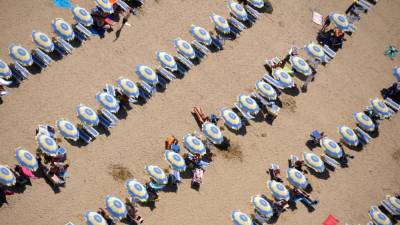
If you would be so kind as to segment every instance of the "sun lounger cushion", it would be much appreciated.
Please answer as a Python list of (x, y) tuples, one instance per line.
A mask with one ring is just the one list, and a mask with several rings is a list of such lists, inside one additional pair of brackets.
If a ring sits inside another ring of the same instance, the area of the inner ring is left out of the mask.
[(323, 156), (321, 157), (324, 162), (329, 165), (335, 168), (339, 167), (340, 165), (341, 164), (334, 159), (324, 154), (320, 156)]

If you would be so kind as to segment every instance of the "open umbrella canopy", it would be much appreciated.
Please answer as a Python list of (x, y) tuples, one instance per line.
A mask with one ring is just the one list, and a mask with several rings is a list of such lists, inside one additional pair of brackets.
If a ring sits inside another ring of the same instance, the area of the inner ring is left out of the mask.
[(98, 7), (99, 7), (105, 12), (110, 14), (114, 12), (113, 7), (113, 6), (110, 2), (109, 0), (95, 0), (96, 3)]
[(11, 186), (15, 184), (16, 183), (16, 179), (14, 175), (8, 167), (1, 165), (0, 166), (0, 184), (2, 184), (6, 186)]
[(20, 148), (19, 147), (16, 151), (16, 152), (15, 156), (20, 165), (32, 171), (36, 171), (38, 168), (38, 163), (34, 155), (28, 151), (24, 149)]
[(186, 135), (185, 135), (183, 139), (183, 143), (186, 149), (190, 152), (194, 154), (198, 154), (203, 155), (206, 153), (206, 150), (204, 145), (203, 142), (193, 135), (188, 134)]
[(253, 114), (257, 114), (258, 113), (260, 109), (258, 105), (255, 100), (250, 97), (250, 96), (242, 94), (241, 93), (238, 97), (238, 102), (243, 109), (248, 112)]
[(356, 121), (360, 127), (367, 131), (369, 131), (371, 132), (375, 130), (375, 125), (370, 117), (368, 117), (365, 113), (361, 112), (356, 112), (358, 113), (354, 113), (353, 116)]
[(56, 125), (56, 126), (59, 130), (61, 134), (64, 138), (69, 139), (76, 141), (79, 139), (79, 132), (75, 125), (68, 121), (63, 119), (59, 120), (57, 120)]
[(196, 56), (195, 52), (193, 48), (188, 42), (183, 40), (179, 38), (177, 39), (175, 39), (173, 43), (178, 52), (182, 54), (184, 56), (190, 59), (194, 59)]
[(264, 7), (264, 0), (249, 0), (249, 3), (253, 6), (257, 8), (261, 8)]
[(46, 52), (52, 52), (54, 49), (54, 44), (51, 40), (45, 33), (37, 31), (33, 31), (31, 35), (32, 37), (32, 41), (43, 50)]
[(352, 129), (346, 126), (343, 125), (338, 127), (338, 132), (341, 136), (342, 140), (346, 143), (351, 146), (356, 146), (359, 144), (359, 140), (358, 137)]
[(323, 49), (322, 46), (313, 42), (311, 42), (305, 46), (305, 51), (306, 49), (307, 54), (314, 58), (316, 58), (322, 60), (325, 58), (325, 54)]
[(75, 38), (75, 34), (70, 24), (68, 23), (64, 20), (60, 18), (56, 18), (56, 19), (52, 21), (51, 26), (54, 32), (59, 36), (64, 39), (68, 41), (72, 40)]
[(117, 82), (118, 86), (121, 88), (125, 95), (126, 95), (129, 97), (138, 98), (140, 94), (139, 89), (135, 83), (131, 80), (126, 78), (120, 78)]
[(178, 67), (176, 62), (173, 56), (172, 56), (165, 52), (158, 51), (157, 53), (156, 51), (156, 57), (159, 62), (160, 62), (161, 66), (168, 69), (172, 71), (177, 71)]
[(258, 80), (256, 84), (256, 89), (260, 94), (261, 95), (266, 98), (270, 100), (276, 100), (277, 96), (277, 93), (273, 87), (269, 84), (262, 80)]
[(75, 21), (85, 26), (91, 26), (93, 23), (93, 19), (89, 12), (84, 8), (76, 6), (74, 7), (72, 7), (71, 10), (74, 16)]
[(295, 187), (301, 189), (307, 188), (308, 182), (306, 178), (303, 173), (298, 170), (293, 168), (289, 168), (288, 170), (287, 168), (287, 178), (290, 183), (291, 184)]
[(168, 178), (167, 176), (161, 168), (157, 166), (153, 165), (147, 165), (145, 168), (145, 169), (148, 174), (156, 183), (164, 185), (168, 183)]
[(383, 101), (378, 98), (375, 98), (370, 100), (370, 103), (374, 111), (379, 115), (383, 117), (387, 118), (391, 116), (391, 113), (388, 107)]
[(59, 146), (53, 138), (48, 136), (44, 134), (39, 134), (36, 139), (38, 145), (40, 150), (44, 153), (51, 156), (56, 156), (58, 153)]
[(312, 169), (316, 172), (320, 173), (324, 172), (325, 168), (324, 162), (323, 162), (321, 158), (314, 153), (306, 153), (304, 152), (302, 156), (306, 166), (310, 167)]
[(369, 211), (369, 215), (371, 219), (374, 223), (376, 225), (392, 225), (392, 223), (390, 219), (388, 218), (386, 214), (385, 214), (377, 208), (374, 208)]
[(272, 180), (273, 181), (268, 181), (267, 184), (268, 187), (274, 197), (279, 200), (288, 200), (290, 199), (290, 195), (289, 192), (283, 184), (279, 182)]
[(115, 97), (105, 92), (100, 92), (96, 94), (96, 100), (105, 108), (111, 112), (115, 113), (119, 111), (120, 107), (119, 102)]
[(98, 115), (96, 113), (93, 109), (84, 105), (80, 104), (76, 109), (77, 115), (80, 120), (87, 125), (91, 126), (95, 126), (98, 125), (99, 121)]
[(12, 73), (9, 67), (4, 61), (0, 60), (0, 78), (5, 78), (7, 79), (11, 77), (12, 75)]
[(218, 15), (214, 13), (213, 12), (210, 16), (210, 17), (212, 21), (215, 25), (216, 30), (217, 30), (223, 33), (230, 33), (230, 27), (226, 19), (221, 16)]
[(85, 218), (86, 222), (87, 225), (107, 225), (107, 223), (105, 219), (99, 214), (96, 212), (91, 211), (87, 211), (85, 214)]
[(320, 144), (322, 148), (328, 156), (339, 159), (344, 155), (343, 151), (337, 143), (331, 139), (325, 137), (320, 140)]
[(349, 29), (350, 24), (345, 15), (336, 13), (332, 13), (329, 15), (329, 19), (334, 23), (336, 27), (342, 30), (346, 30)]
[(282, 86), (289, 87), (289, 88), (294, 86), (294, 82), (290, 75), (284, 70), (280, 68), (276, 68), (278, 69), (274, 69), (273, 74), (277, 80), (278, 80), (284, 85)]
[(398, 66), (394, 68), (392, 72), (395, 77), (396, 77), (399, 82), (400, 80), (400, 66)]
[(386, 199), (387, 201), (394, 210), (395, 211), (400, 213), (400, 199), (397, 198), (393, 196), (388, 196)]
[(247, 13), (243, 7), (243, 6), (233, 1), (229, 1), (228, 4), (228, 8), (229, 8), (231, 13), (239, 20), (244, 21), (248, 20), (248, 16)]
[(32, 65), (33, 61), (31, 54), (24, 48), (18, 45), (12, 44), (11, 44), (8, 49), (9, 53), (9, 56), (16, 62), (24, 66), (28, 66)]
[(164, 153), (164, 157), (165, 159), (174, 170), (180, 171), (184, 171), (186, 168), (185, 160), (184, 160), (182, 156), (172, 151), (166, 150)]
[(294, 56), (290, 57), (290, 62), (292, 66), (293, 69), (302, 74), (306, 76), (308, 76), (312, 74), (312, 71), (310, 67), (306, 61), (302, 58), (298, 56)]
[(251, 197), (251, 202), (256, 210), (263, 215), (268, 218), (271, 218), (273, 215), (273, 210), (269, 202), (264, 198), (259, 195), (257, 195)]
[(242, 212), (236, 210), (231, 212), (231, 218), (234, 225), (253, 225), (253, 223), (250, 217), (246, 214)]
[(135, 71), (136, 73), (139, 77), (141, 79), (150, 85), (154, 86), (155, 85), (158, 83), (158, 77), (157, 75), (153, 69), (147, 66), (139, 64), (135, 67)]
[(224, 137), (220, 129), (214, 124), (209, 122), (205, 122), (202, 126), (202, 130), (204, 134), (212, 143), (216, 144), (220, 144), (223, 142), (224, 138)]
[(228, 127), (234, 130), (239, 130), (242, 126), (242, 122), (239, 116), (234, 112), (230, 109), (226, 108), (223, 108), (220, 112), (221, 116), (225, 123)]
[(125, 187), (127, 188), (128, 192), (133, 198), (143, 202), (147, 201), (147, 200), (149, 196), (147, 191), (145, 187), (140, 182), (135, 179), (130, 179), (125, 182)]
[(109, 195), (107, 196), (106, 197), (106, 210), (110, 213), (112, 217), (118, 218), (120, 219), (126, 217), (127, 213), (127, 210), (125, 204), (118, 198), (114, 196)]
[(212, 41), (210, 33), (205, 29), (199, 26), (193, 25), (191, 25), (189, 32), (195, 39), (201, 43), (205, 44), (206, 45), (211, 45)]

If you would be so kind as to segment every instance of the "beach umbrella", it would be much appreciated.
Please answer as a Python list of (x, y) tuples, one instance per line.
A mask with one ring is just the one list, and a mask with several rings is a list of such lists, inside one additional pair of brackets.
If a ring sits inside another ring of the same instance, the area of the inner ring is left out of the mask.
[(183, 171), (186, 169), (186, 165), (184, 160), (182, 156), (172, 151), (166, 150), (164, 153), (165, 160), (168, 162), (173, 169), (179, 171)]
[(220, 144), (223, 142), (224, 138), (224, 137), (220, 129), (214, 124), (210, 122), (204, 122), (202, 126), (202, 130), (205, 136), (214, 144)]
[(195, 39), (201, 43), (205, 44), (206, 45), (211, 45), (212, 41), (210, 33), (205, 29), (199, 26), (193, 25), (191, 25), (189, 32)]
[(253, 6), (257, 8), (261, 8), (264, 7), (264, 0), (249, 0), (249, 3)]
[(32, 154), (28, 151), (24, 149), (20, 148), (19, 147), (16, 151), (16, 155), (15, 156), (20, 165), (30, 170), (35, 171), (38, 169), (38, 163), (34, 155)]
[(124, 93), (126, 95), (129, 97), (138, 98), (140, 94), (139, 90), (137, 86), (134, 82), (129, 79), (125, 78), (120, 78), (117, 82), (117, 83)]
[(51, 40), (45, 33), (37, 31), (33, 31), (31, 35), (32, 37), (32, 41), (43, 50), (46, 52), (52, 52), (54, 49), (54, 44)]
[(398, 66), (394, 68), (392, 74), (393, 72), (393, 75), (398, 79), (396, 80), (400, 81), (400, 66)]
[(87, 211), (85, 214), (85, 218), (86, 222), (87, 225), (107, 225), (107, 223), (105, 219), (99, 214), (96, 212), (91, 211)]
[(231, 129), (238, 130), (242, 127), (242, 122), (239, 116), (234, 112), (231, 109), (225, 108), (220, 111), (220, 113), (222, 118), (227, 126), (231, 128)]
[(231, 212), (231, 218), (233, 222), (234, 225), (253, 225), (253, 223), (250, 217), (246, 214), (242, 212), (236, 210)]
[(145, 169), (148, 174), (156, 183), (164, 185), (168, 183), (168, 178), (167, 176), (161, 168), (157, 166), (153, 165), (147, 165), (145, 168)]
[(295, 187), (301, 189), (303, 189), (307, 187), (308, 183), (308, 181), (302, 172), (298, 170), (293, 168), (289, 168), (288, 170), (287, 168), (287, 178), (290, 183), (291, 184)]
[(276, 68), (278, 69), (274, 69), (273, 74), (285, 87), (292, 87), (294, 86), (294, 82), (290, 75), (284, 70), (280, 68)]
[(194, 59), (196, 56), (195, 52), (191, 45), (188, 42), (181, 39), (175, 39), (173, 43), (178, 52), (182, 54), (184, 56), (190, 59)]
[(274, 197), (279, 200), (288, 200), (290, 199), (290, 195), (289, 192), (283, 184), (279, 182), (272, 180), (273, 181), (268, 181), (267, 184), (268, 187)]
[(74, 7), (72, 7), (71, 10), (74, 16), (75, 21), (85, 26), (91, 26), (93, 23), (93, 19), (89, 12), (84, 8), (76, 6)]
[(203, 155), (206, 153), (206, 150), (204, 145), (203, 142), (193, 135), (188, 134), (186, 135), (185, 135), (183, 139), (183, 143), (186, 149), (190, 152), (194, 154), (198, 154)]
[(63, 119), (56, 121), (56, 125), (59, 130), (61, 134), (64, 138), (69, 139), (76, 141), (79, 139), (79, 132), (75, 125), (68, 121)]
[(92, 126), (96, 126), (99, 122), (99, 120), (98, 116), (94, 110), (89, 107), (85, 106), (81, 104), (76, 109), (77, 115), (80, 120), (87, 125)]
[(389, 109), (385, 103), (381, 100), (377, 98), (373, 98), (375, 99), (370, 100), (370, 104), (371, 104), (374, 111), (379, 115), (386, 118), (391, 116), (391, 113)]
[(388, 198), (387, 196), (387, 201), (394, 210), (400, 213), (400, 199), (397, 198), (393, 196), (389, 196)]
[(311, 42), (305, 46), (305, 50), (309, 56), (322, 60), (325, 58), (325, 54), (323, 49), (322, 46), (313, 42)]
[(246, 111), (253, 114), (257, 114), (258, 113), (260, 109), (258, 105), (255, 100), (250, 97), (250, 96), (242, 94), (241, 93), (238, 97), (238, 101), (241, 107)]
[(111, 112), (114, 113), (118, 112), (120, 108), (119, 102), (116, 98), (109, 94), (105, 92), (98, 92), (100, 93), (96, 94), (96, 100), (105, 108)]
[(228, 2), (228, 7), (231, 13), (239, 20), (244, 21), (248, 20), (248, 16), (247, 13), (243, 7), (243, 6), (235, 2), (231, 1)]
[(230, 33), (230, 27), (226, 19), (221, 16), (218, 15), (214, 13), (213, 12), (210, 16), (210, 17), (212, 21), (215, 25), (215, 28), (219, 31), (223, 33)]
[(106, 198), (106, 210), (110, 213), (112, 217), (118, 218), (120, 219), (126, 217), (127, 213), (127, 210), (125, 205), (119, 198), (109, 195), (107, 195)]
[(130, 179), (125, 182), (125, 186), (127, 189), (129, 194), (134, 198), (142, 202), (146, 202), (149, 196), (147, 191), (145, 187), (140, 182), (135, 179)]
[(377, 208), (374, 208), (369, 211), (369, 215), (371, 219), (374, 223), (376, 225), (392, 225), (392, 224), (391, 220), (387, 217), (387, 215), (382, 212)]
[(135, 71), (136, 73), (139, 77), (140, 78), (147, 83), (153, 86), (157, 84), (158, 82), (158, 77), (154, 70), (147, 66), (139, 64), (139, 65), (136, 66)]
[(38, 145), (40, 150), (44, 153), (51, 156), (56, 156), (58, 153), (59, 146), (53, 138), (48, 136), (48, 135), (43, 134), (39, 134), (36, 139)]
[(8, 49), (9, 52), (9, 56), (16, 62), (24, 66), (28, 66), (32, 65), (33, 61), (31, 54), (24, 48), (20, 46), (13, 44), (11, 44)]
[(322, 148), (328, 156), (339, 159), (344, 155), (343, 151), (340, 147), (336, 142), (329, 138), (323, 138), (320, 140), (320, 144)]
[(51, 24), (51, 26), (54, 32), (59, 36), (64, 39), (68, 41), (72, 40), (76, 37), (75, 36), (73, 29), (72, 30), (71, 25), (64, 20), (60, 18), (56, 18), (58, 19), (53, 20)]
[(334, 23), (336, 27), (342, 30), (346, 30), (348, 29), (350, 25), (349, 21), (348, 21), (346, 16), (341, 14), (336, 13), (332, 13), (329, 15), (329, 19)]
[(0, 78), (3, 78), (7, 79), (11, 77), (12, 75), (12, 73), (9, 67), (4, 61), (0, 60)]
[(251, 202), (256, 210), (263, 215), (268, 218), (271, 218), (273, 215), (273, 210), (269, 202), (264, 198), (258, 195), (251, 197)]
[(15, 184), (16, 180), (16, 179), (14, 175), (8, 167), (1, 165), (0, 166), (0, 184), (2, 184), (6, 186), (11, 186)]
[(269, 100), (276, 100), (277, 96), (277, 92), (275, 90), (271, 85), (267, 83), (262, 80), (258, 80), (256, 84), (256, 89), (260, 94), (262, 96), (268, 99)]
[(353, 146), (357, 146), (359, 143), (358, 137), (352, 129), (346, 126), (342, 126), (344, 125), (338, 127), (338, 132), (341, 136), (343, 141), (347, 143), (348, 145)]
[(368, 117), (365, 113), (361, 112), (356, 112), (358, 113), (354, 113), (353, 116), (356, 121), (360, 127), (367, 131), (369, 131), (371, 132), (375, 130), (375, 125), (370, 117)]
[(321, 158), (314, 153), (306, 153), (304, 152), (302, 156), (303, 156), (303, 159), (306, 165), (315, 171), (320, 173), (324, 172), (325, 168), (325, 166)]
[(158, 51), (157, 53), (156, 51), (156, 57), (159, 62), (160, 62), (161, 66), (168, 69), (172, 71), (176, 71), (178, 68), (177, 64), (173, 56), (172, 56), (165, 52)]
[(312, 71), (310, 67), (306, 61), (302, 58), (297, 56), (294, 56), (290, 57), (290, 62), (292, 66), (292, 68), (296, 70), (297, 72), (301, 73), (306, 76), (308, 76), (312, 74)]
[(113, 6), (110, 2), (109, 0), (95, 0), (96, 3), (98, 7), (100, 7), (105, 13), (109, 13), (110, 14), (114, 12), (113, 7)]

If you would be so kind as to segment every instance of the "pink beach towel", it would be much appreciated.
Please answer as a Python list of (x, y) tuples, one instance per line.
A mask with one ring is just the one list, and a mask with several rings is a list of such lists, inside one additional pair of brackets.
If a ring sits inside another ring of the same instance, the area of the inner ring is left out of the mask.
[(36, 179), (37, 177), (31, 172), (33, 171), (31, 171), (26, 168), (21, 166), (21, 170), (23, 174), (31, 179)]

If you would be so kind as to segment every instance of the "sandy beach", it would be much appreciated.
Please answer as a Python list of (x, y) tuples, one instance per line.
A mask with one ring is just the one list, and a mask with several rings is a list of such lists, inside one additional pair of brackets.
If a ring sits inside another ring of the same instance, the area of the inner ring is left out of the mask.
[[(312, 9), (326, 15), (334, 11), (343, 13), (352, 0), (339, 0), (277, 1), (271, 0), (274, 10), (272, 14), (263, 14), (252, 27), (246, 30), (235, 41), (227, 41), (223, 51), (212, 53), (183, 77), (170, 83), (165, 91), (159, 92), (145, 105), (133, 107), (110, 133), (103, 134), (87, 146), (80, 147), (63, 140), (60, 145), (67, 149), (70, 168), (66, 187), (56, 194), (43, 179), (35, 180), (25, 191), (8, 197), (8, 203), (0, 207), (0, 225), (20, 225), (24, 224), (47, 225), (65, 224), (70, 221), (77, 225), (84, 224), (84, 212), (104, 207), (106, 195), (112, 194), (124, 199), (128, 194), (122, 181), (113, 179), (113, 168), (124, 167), (143, 184), (149, 179), (144, 170), (145, 165), (154, 164), (167, 168), (163, 155), (165, 138), (171, 133), (180, 139), (187, 133), (200, 130), (190, 112), (194, 106), (201, 106), (208, 113), (218, 113), (222, 107), (231, 107), (240, 93), (250, 94), (255, 84), (266, 71), (263, 65), (266, 58), (277, 56), (284, 57), (293, 43), (299, 47), (314, 39), (320, 27), (311, 21)], [(320, 67), (315, 80), (309, 85), (306, 93), (281, 94), (280, 98), (284, 106), (272, 125), (264, 121), (251, 121), (244, 134), (236, 135), (225, 128), (222, 132), (231, 142), (231, 152), (226, 152), (213, 148), (215, 158), (204, 174), (204, 182), (198, 192), (190, 188), (190, 179), (184, 179), (177, 192), (160, 192), (161, 199), (154, 210), (144, 207), (138, 208), (145, 220), (144, 224), (170, 225), (174, 224), (207, 225), (232, 224), (229, 213), (236, 208), (250, 215), (254, 212), (250, 200), (251, 195), (262, 194), (272, 197), (266, 186), (269, 176), (266, 172), (271, 163), (277, 163), (286, 170), (288, 155), (309, 151), (305, 144), (312, 129), (324, 130), (328, 136), (338, 141), (337, 125), (356, 126), (351, 113), (364, 110), (370, 98), (380, 95), (380, 90), (392, 84), (395, 80), (391, 73), (393, 67), (400, 64), (399, 57), (392, 61), (382, 54), (389, 44), (399, 45), (400, 2), (393, 0), (381, 1), (356, 24), (357, 30), (351, 37), (347, 36), (343, 47), (332, 62)], [(121, 75), (139, 81), (134, 69), (138, 63), (157, 68), (155, 52), (160, 50), (176, 55), (172, 40), (178, 37), (192, 41), (188, 29), (192, 23), (214, 31), (209, 15), (212, 11), (226, 17), (229, 12), (225, 1), (201, 0), (148, 0), (136, 16), (130, 17), (129, 22), (132, 26), (125, 26), (117, 40), (114, 32), (106, 34), (104, 39), (94, 38), (76, 48), (73, 54), (53, 63), (48, 69), (30, 77), (17, 88), (9, 88), (10, 95), (3, 98), (0, 108), (0, 144), (0, 164), (15, 165), (15, 149), (20, 146), (35, 152), (37, 145), (34, 138), (37, 124), (54, 124), (57, 119), (64, 118), (78, 124), (74, 109), (80, 102), (99, 110), (95, 96), (107, 83), (114, 84)], [(369, 221), (368, 212), (371, 206), (376, 205), (387, 195), (400, 191), (400, 118), (398, 114), (380, 124), (378, 136), (360, 152), (345, 147), (345, 151), (354, 157), (347, 167), (329, 173), (328, 179), (320, 179), (310, 174), (306, 175), (313, 187), (312, 195), (321, 201), (314, 212), (309, 212), (301, 203), (296, 210), (284, 212), (275, 223), (285, 225), (320, 225), (330, 213), (338, 218), (341, 224), (365, 224)], [(73, 19), (69, 10), (55, 8), (50, 1), (29, 0), (1, 0), (0, 6), (4, 11), (1, 16), (0, 59), (10, 63), (7, 49), (10, 43), (18, 43), (31, 50), (35, 47), (30, 38), (31, 30), (39, 30), (51, 35), (50, 20), (60, 17), (72, 23)], [(73, 1), (88, 10), (95, 6), (93, 1)], [(298, 88), (303, 83), (295, 77)], [(315, 153), (322, 153), (322, 149), (315, 149)]]

